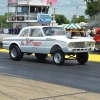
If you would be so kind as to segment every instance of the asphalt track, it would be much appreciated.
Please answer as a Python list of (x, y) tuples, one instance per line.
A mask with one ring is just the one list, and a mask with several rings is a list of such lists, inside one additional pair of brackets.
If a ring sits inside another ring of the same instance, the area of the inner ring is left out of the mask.
[(100, 57), (99, 51), (97, 55), (96, 52), (90, 52), (89, 55), (89, 60), (91, 60), (86, 63), (88, 64), (81, 65), (76, 62), (73, 61), (73, 63), (69, 61), (70, 62), (64, 62), (66, 63), (61, 66), (58, 66), (54, 65), (50, 57), (47, 58), (46, 61), (42, 62), (42, 63), (35, 59), (31, 55), (29, 58), (26, 54), (22, 61), (14, 61), (10, 60), (8, 53), (9, 51), (4, 49), (0, 49), (0, 94), (0, 100), (100, 100), (100, 67), (98, 62)]
[[(91, 61), (100, 62), (100, 54), (90, 54), (89, 52), (89, 61)], [(0, 49), (0, 52), (4, 52), (8, 53), (9, 51), (10, 50)], [(49, 54), (49, 56), (50, 56), (50, 55)]]

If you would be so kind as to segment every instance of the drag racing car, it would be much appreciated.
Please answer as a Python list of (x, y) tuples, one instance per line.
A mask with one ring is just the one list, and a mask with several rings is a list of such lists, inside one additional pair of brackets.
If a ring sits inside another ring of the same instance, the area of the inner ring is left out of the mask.
[(12, 60), (18, 61), (22, 59), (24, 55), (25, 54), (32, 55), (30, 54), (34, 53), (37, 59), (40, 60), (45, 60), (49, 53), (53, 58), (53, 62), (58, 65), (59, 65), (63, 64), (65, 60), (66, 60), (65, 55), (69, 56), (69, 58), (74, 56), (77, 61), (81, 64), (83, 64), (87, 62), (89, 57), (88, 52), (94, 50), (94, 47), (95, 43), (93, 39), (86, 37), (73, 37), (67, 36), (67, 34), (65, 30), (61, 27), (57, 26), (31, 26), (27, 27), (23, 27), (18, 36), (17, 35), (14, 37), (10, 37), (4, 38), (2, 42), (3, 46), (3, 48), (9, 50), (9, 55)]

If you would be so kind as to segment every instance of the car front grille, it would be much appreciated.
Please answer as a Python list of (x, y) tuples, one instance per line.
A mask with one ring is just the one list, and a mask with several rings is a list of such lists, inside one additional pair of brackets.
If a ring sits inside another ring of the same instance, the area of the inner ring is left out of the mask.
[(74, 43), (74, 48), (85, 48), (85, 42), (76, 42), (78, 43)]

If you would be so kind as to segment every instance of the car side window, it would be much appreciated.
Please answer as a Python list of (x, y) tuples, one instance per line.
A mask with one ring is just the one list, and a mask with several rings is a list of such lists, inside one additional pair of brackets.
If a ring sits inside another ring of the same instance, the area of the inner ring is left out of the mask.
[(28, 36), (33, 37), (43, 37), (43, 35), (40, 29), (38, 28), (34, 29), (30, 29), (30, 35)]
[(28, 37), (29, 29), (24, 29), (26, 30), (23, 30), (20, 36), (21, 37)]
[(50, 29), (46, 31), (46, 36), (54, 36), (54, 30)]

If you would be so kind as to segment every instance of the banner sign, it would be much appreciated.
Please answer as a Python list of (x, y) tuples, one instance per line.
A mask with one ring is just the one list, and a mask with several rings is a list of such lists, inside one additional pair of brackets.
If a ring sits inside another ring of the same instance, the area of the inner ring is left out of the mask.
[(28, 2), (28, 0), (18, 0), (18, 4), (27, 4)]
[(18, 2), (18, 0), (8, 0), (8, 4), (17, 4)]
[(51, 23), (51, 15), (49, 14), (38, 14), (37, 17), (37, 22), (50, 23)]
[(9, 16), (8, 19), (10, 21), (15, 21), (16, 19), (16, 17), (14, 16)]
[(17, 19), (17, 21), (24, 21), (24, 16), (18, 16)]
[(44, 5), (45, 4), (54, 5), (57, 3), (57, 0), (43, 0)]

